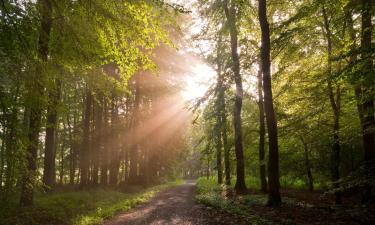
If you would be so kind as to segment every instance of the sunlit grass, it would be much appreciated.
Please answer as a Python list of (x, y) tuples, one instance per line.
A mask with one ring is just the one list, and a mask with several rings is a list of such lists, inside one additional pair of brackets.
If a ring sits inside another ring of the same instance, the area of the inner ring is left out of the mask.
[(87, 191), (69, 192), (54, 193), (38, 196), (35, 198), (35, 207), (25, 208), (19, 209), (16, 204), (0, 209), (0, 224), (40, 225), (42, 224), (57, 225), (85, 225), (100, 224), (106, 219), (111, 217), (120, 212), (129, 210), (139, 204), (147, 201), (157, 193), (168, 188), (181, 183), (181, 181), (176, 181), (148, 188), (139, 189), (135, 194), (123, 193), (115, 190), (103, 189)]
[(255, 202), (258, 204), (263, 204), (266, 200), (266, 195), (253, 195), (241, 196), (240, 199), (228, 198), (222, 194), (224, 188), (229, 188), (224, 185), (217, 184), (217, 180), (214, 178), (210, 179), (204, 178), (199, 178), (197, 181), (198, 194), (196, 195), (196, 199), (198, 202), (214, 208), (218, 210), (238, 216), (242, 217), (242, 219), (247, 221), (252, 224), (271, 224), (273, 223), (261, 217), (256, 213), (249, 209), (247, 203), (251, 202)]

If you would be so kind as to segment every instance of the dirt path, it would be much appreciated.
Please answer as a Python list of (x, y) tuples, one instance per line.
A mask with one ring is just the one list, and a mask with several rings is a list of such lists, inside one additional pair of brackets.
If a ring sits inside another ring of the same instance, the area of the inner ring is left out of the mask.
[(106, 221), (103, 225), (217, 225), (246, 224), (232, 217), (216, 212), (194, 202), (195, 188), (195, 182), (187, 182), (184, 184), (160, 193), (148, 202), (137, 207), (125, 213), (118, 215), (110, 220)]

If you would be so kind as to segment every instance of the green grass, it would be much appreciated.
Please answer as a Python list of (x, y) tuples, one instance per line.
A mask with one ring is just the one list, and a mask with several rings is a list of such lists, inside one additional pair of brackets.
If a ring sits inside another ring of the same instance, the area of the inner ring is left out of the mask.
[(129, 210), (139, 204), (147, 201), (157, 193), (168, 188), (181, 183), (181, 181), (176, 181), (148, 188), (142, 189), (135, 193), (123, 193), (118, 191), (101, 189), (99, 190), (83, 191), (65, 192), (40, 195), (36, 196), (35, 201), (35, 207), (19, 208), (16, 204), (12, 204), (1, 206), (0, 211), (0, 224), (29, 225), (42, 225), (46, 224), (51, 225), (55, 224), (62, 225), (85, 225), (100, 224), (106, 219), (111, 217), (120, 212)]
[[(277, 219), (267, 217), (256, 210), (256, 206), (265, 206), (267, 201), (267, 194), (253, 194), (231, 197), (227, 197), (222, 193), (225, 193), (225, 189), (233, 189), (234, 187), (235, 180), (233, 181), (231, 186), (229, 187), (217, 184), (217, 179), (213, 177), (209, 179), (202, 177), (197, 180), (198, 195), (197, 193), (196, 198), (198, 202), (221, 211), (234, 215), (239, 216), (250, 224), (255, 225), (259, 225), (294, 224), (289, 221), (281, 218)], [(283, 197), (283, 202), (287, 205), (302, 207), (311, 207), (308, 205), (304, 205), (295, 199)], [(249, 178), (245, 180), (247, 186), (253, 189), (257, 188), (257, 180)]]
[(209, 179), (205, 178), (199, 178), (197, 181), (197, 192), (196, 199), (198, 202), (222, 211), (227, 213), (234, 214), (254, 225), (261, 224), (273, 224), (272, 222), (265, 219), (261, 217), (255, 212), (250, 209), (250, 204), (264, 204), (266, 200), (266, 195), (250, 195), (242, 196), (236, 199), (228, 198), (222, 195), (222, 192), (227, 188), (233, 188), (231, 187), (227, 187), (224, 185), (218, 185), (216, 179), (214, 178)]

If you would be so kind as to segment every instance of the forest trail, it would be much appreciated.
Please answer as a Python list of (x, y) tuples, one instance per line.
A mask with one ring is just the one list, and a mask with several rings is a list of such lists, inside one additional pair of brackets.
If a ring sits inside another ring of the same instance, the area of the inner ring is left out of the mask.
[(194, 199), (196, 188), (194, 181), (187, 181), (185, 184), (169, 189), (160, 193), (148, 202), (140, 205), (129, 211), (118, 215), (104, 223), (104, 225), (221, 225), (241, 224), (240, 221), (236, 221), (236, 219), (217, 212), (195, 202)]

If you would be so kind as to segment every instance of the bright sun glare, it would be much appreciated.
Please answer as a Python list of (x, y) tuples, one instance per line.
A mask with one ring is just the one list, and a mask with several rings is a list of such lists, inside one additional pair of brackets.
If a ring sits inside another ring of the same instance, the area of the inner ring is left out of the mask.
[(186, 85), (182, 91), (182, 95), (185, 100), (188, 101), (203, 97), (214, 80), (215, 78), (215, 73), (214, 69), (205, 63), (201, 62), (196, 64), (196, 65), (192, 67), (192, 71), (186, 76), (185, 81)]

